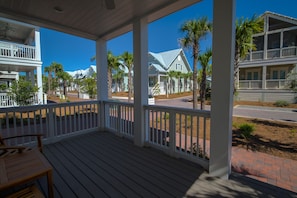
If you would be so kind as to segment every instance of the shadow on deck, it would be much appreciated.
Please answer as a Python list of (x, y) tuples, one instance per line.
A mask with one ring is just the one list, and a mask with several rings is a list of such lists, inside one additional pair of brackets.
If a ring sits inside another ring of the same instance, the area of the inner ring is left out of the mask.
[[(142, 148), (134, 146), (132, 142), (110, 133), (100, 132), (95, 133), (90, 133), (66, 139), (62, 141), (44, 146), (44, 154), (54, 168), (54, 191), (55, 197), (152, 197), (295, 197), (296, 194), (271, 185), (254, 180), (238, 174), (232, 174), (229, 181), (211, 177), (199, 166), (187, 161), (170, 157), (157, 150), (150, 148)], [(45, 186), (43, 181), (41, 181), (41, 186)], [(46, 193), (46, 188), (42, 190)]]

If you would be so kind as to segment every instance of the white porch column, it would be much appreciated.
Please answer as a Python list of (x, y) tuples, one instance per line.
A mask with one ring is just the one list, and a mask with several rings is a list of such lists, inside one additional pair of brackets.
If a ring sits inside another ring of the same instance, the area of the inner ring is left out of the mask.
[(266, 65), (262, 67), (262, 89), (266, 89), (266, 80), (267, 66)]
[(41, 60), (41, 52), (40, 37), (40, 33), (39, 28), (36, 28), (35, 31), (35, 59), (37, 60)]
[[(108, 75), (107, 56), (107, 51), (106, 40), (100, 39), (96, 41), (96, 59), (97, 79), (97, 99), (102, 102), (108, 100)], [(106, 112), (108, 111), (104, 111), (103, 103), (101, 103), (100, 114), (99, 122), (100, 124), (101, 129), (104, 129), (106, 126), (105, 118), (107, 117)]]
[[(43, 94), (42, 77), (42, 67), (41, 65), (37, 67), (36, 66), (37, 81), (37, 85), (39, 89), (38, 90), (38, 103), (44, 104), (45, 103), (46, 105), (46, 101), (43, 100)], [(35, 31), (35, 59), (37, 60), (41, 60), (41, 51), (40, 36), (40, 32), (39, 28), (36, 28)], [(34, 72), (33, 74), (33, 79), (34, 77)]]
[(143, 146), (145, 139), (145, 113), (142, 105), (148, 105), (148, 26), (146, 18), (142, 18), (134, 20), (133, 29), (133, 45), (134, 67), (134, 143), (139, 146)]
[[(36, 69), (37, 80), (38, 94), (38, 104), (46, 104), (47, 102), (43, 100), (43, 93), (42, 78), (42, 67), (40, 66), (39, 65)], [(34, 78), (34, 72), (32, 72), (33, 76), (33, 80)]]
[(234, 68), (235, 28), (235, 0), (214, 0), (213, 13), (213, 57), (212, 61), (213, 65), (212, 82), (212, 94), (211, 117), (210, 153), (210, 164), (209, 171), (212, 176), (217, 176), (228, 180), (229, 175), (231, 172), (231, 157), (232, 135), (232, 121), (233, 99)]

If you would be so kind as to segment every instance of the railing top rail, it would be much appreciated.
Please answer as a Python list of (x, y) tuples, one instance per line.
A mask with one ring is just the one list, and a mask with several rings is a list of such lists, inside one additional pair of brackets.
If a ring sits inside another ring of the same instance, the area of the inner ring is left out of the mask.
[[(12, 46), (20, 46), (28, 48), (35, 48), (35, 46), (22, 44), (21, 43), (17, 43), (4, 41), (0, 41), (0, 45), (1, 43), (4, 44)], [(1, 44), (0, 46), (1, 48)]]
[(58, 103), (47, 104), (37, 105), (26, 106), (8, 107), (0, 108), (0, 113), (13, 112), (22, 112), (35, 111), (41, 109), (53, 108), (60, 107), (65, 107), (79, 105), (96, 104), (100, 102), (97, 100), (89, 100), (87, 101), (72, 102)]
[(103, 101), (104, 104), (122, 104), (126, 106), (130, 106), (133, 107), (134, 105), (134, 103), (124, 102), (117, 101), (113, 100), (106, 100), (108, 101)]
[(197, 115), (205, 117), (210, 118), (210, 111), (208, 110), (201, 110), (185, 108), (170, 107), (166, 106), (152, 105), (145, 105), (144, 108), (148, 110), (157, 110), (168, 111), (172, 111), (178, 113), (183, 113), (191, 115)]

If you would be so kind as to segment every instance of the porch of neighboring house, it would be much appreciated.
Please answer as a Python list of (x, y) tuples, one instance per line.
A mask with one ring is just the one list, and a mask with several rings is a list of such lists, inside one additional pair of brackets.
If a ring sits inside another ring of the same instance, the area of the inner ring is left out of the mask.
[(295, 72), (295, 67), (297, 66), (290, 64), (292, 65), (265, 66), (257, 67), (241, 68), (240, 70), (239, 85), (239, 89), (289, 89), (289, 84), (291, 80), (288, 76), (292, 73)]
[(284, 100), (292, 103), (296, 102), (295, 99), (296, 95), (290, 88), (290, 84), (293, 79), (296, 78), (297, 67), (296, 64), (284, 64), (286, 65), (281, 65), (261, 66), (241, 68), (239, 76), (239, 84), (238, 95), (237, 99), (240, 100), (261, 101), (270, 102), (274, 102), (278, 100)]
[[(32, 98), (31, 104), (43, 104), (45, 100), (44, 99), (42, 87), (41, 57), (40, 50), (40, 35), (39, 28), (31, 25), (25, 24), (7, 19), (3, 18), (0, 18), (0, 25), (2, 29), (0, 35), (0, 84), (7, 85), (5, 86), (10, 87), (13, 81), (19, 80), (19, 74), (23, 72), (26, 76), (26, 80), (31, 81), (33, 84), (38, 86), (39, 88), (38, 92), (34, 98)], [(7, 89), (5, 90), (1, 90), (0, 97), (0, 107), (11, 107), (17, 105), (7, 93)], [(37, 77), (35, 78), (35, 73)]]
[[(186, 109), (158, 106), (145, 106), (146, 116), (146, 122), (145, 147), (139, 147), (134, 144), (135, 136), (133, 104), (129, 103), (89, 101), (84, 102), (52, 104), (0, 110), (1, 122), (1, 135), (4, 137), (12, 135), (44, 132), (44, 154), (54, 168), (53, 176), (54, 180), (54, 197), (173, 197), (209, 197), (224, 196), (237, 197), (266, 196), (277, 197), (284, 196), (293, 197), (294, 193), (266, 183), (233, 172), (227, 180), (210, 176), (207, 171), (210, 157), (209, 132), (206, 123), (210, 121), (210, 112), (197, 112), (191, 109)], [(10, 141), (9, 144), (21, 144), (28, 145), (33, 144), (33, 140), (24, 138), (19, 142)], [(46, 179), (40, 179), (37, 183), (44, 193), (47, 192)], [(0, 195), (11, 192), (11, 190), (0, 192)], [(106, 116), (104, 123), (100, 122), (102, 116)]]

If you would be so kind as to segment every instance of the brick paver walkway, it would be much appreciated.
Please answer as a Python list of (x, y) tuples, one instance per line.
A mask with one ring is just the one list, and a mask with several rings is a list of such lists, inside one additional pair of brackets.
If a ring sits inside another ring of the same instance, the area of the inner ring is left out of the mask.
[(292, 160), (278, 157), (259, 152), (255, 152), (237, 147), (232, 147), (232, 167), (233, 171), (241, 173), (250, 177), (273, 185), (295, 192), (297, 192), (297, 161)]

